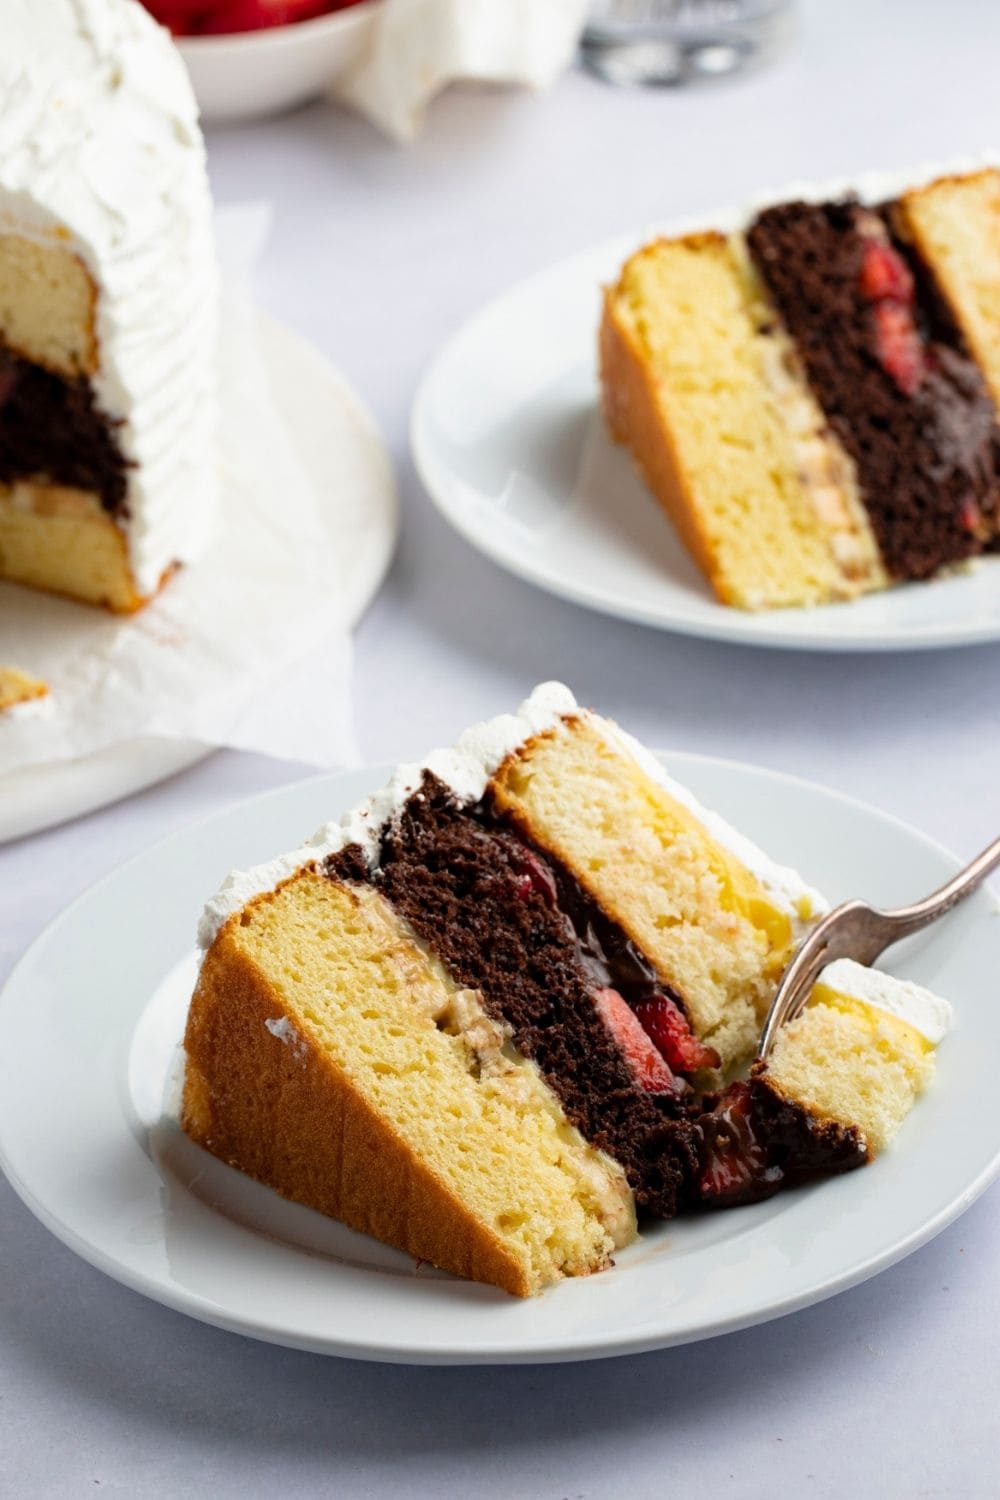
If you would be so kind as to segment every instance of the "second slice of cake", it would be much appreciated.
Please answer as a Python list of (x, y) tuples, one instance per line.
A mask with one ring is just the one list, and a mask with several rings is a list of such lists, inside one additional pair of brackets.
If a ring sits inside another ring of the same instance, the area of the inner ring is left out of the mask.
[(981, 552), (996, 537), (1000, 491), (1000, 440), (995, 407), (1000, 377), (1000, 171), (992, 168), (937, 180), (894, 196), (803, 197), (764, 208), (736, 233), (710, 232), (657, 240), (633, 254), (606, 295), (600, 336), (601, 392), (610, 433), (630, 448), (635, 463), (723, 603), (756, 609), (848, 599), (905, 580), (926, 579)]

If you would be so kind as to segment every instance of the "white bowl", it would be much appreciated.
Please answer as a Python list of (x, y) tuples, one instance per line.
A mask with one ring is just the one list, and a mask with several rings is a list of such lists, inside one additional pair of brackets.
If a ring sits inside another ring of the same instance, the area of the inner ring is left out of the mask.
[(177, 44), (188, 69), (204, 120), (217, 122), (239, 120), (276, 113), (322, 94), (360, 58), (370, 37), (382, 0), (367, 0), (344, 11), (284, 26), (244, 33), (179, 38)]

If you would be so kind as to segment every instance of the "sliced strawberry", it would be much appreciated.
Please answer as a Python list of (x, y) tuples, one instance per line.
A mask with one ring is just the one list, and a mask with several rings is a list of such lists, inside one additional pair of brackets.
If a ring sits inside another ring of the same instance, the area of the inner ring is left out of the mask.
[(912, 396), (918, 388), (926, 371), (926, 363), (921, 340), (909, 309), (901, 303), (890, 301), (875, 303), (874, 312), (879, 358), (885, 369), (906, 396)]
[(659, 994), (640, 1002), (635, 1006), (634, 1013), (645, 1031), (675, 1072), (691, 1072), (705, 1068), (720, 1068), (721, 1060), (717, 1051), (701, 1042), (692, 1031), (689, 1022), (677, 1004), (665, 995)]
[(595, 992), (594, 998), (599, 1014), (610, 1032), (627, 1064), (634, 1081), (648, 1093), (674, 1093), (677, 1087), (676, 1080), (665, 1060), (649, 1038), (635, 1014), (620, 994), (609, 986)]
[(231, 34), (291, 24), (326, 14), (332, 8), (328, 0), (208, 0), (200, 7), (203, 13), (198, 24), (198, 30), (204, 34)]
[(889, 242), (872, 238), (866, 241), (863, 253), (860, 281), (862, 294), (872, 300), (891, 299), (907, 303), (913, 300), (914, 285), (912, 274), (901, 256)]
[(962, 528), (970, 533), (974, 534), (979, 531), (982, 518), (976, 499), (972, 494), (967, 494), (962, 498), (959, 509), (959, 523)]

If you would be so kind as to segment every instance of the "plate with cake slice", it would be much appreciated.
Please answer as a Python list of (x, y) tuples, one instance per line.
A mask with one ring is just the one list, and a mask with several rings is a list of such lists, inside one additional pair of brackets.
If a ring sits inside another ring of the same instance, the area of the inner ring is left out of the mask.
[(926, 170), (897, 181), (875, 174), (854, 184), (792, 187), (749, 214), (712, 214), (698, 228), (677, 225), (604, 245), (529, 278), (474, 316), (439, 353), (421, 384), (412, 419), (412, 447), (423, 482), (444, 517), (472, 544), (517, 575), (581, 605), (664, 629), (747, 644), (827, 650), (905, 650), (975, 643), (1000, 637), (1000, 426), (1000, 169), (979, 162)]
[(130, 1287), (209, 1323), (271, 1341), (331, 1354), (414, 1363), (541, 1362), (602, 1357), (680, 1344), (762, 1322), (844, 1290), (917, 1248), (968, 1206), (1000, 1171), (1000, 1125), (981, 1109), (1000, 1035), (990, 984), (1000, 956), (995, 903), (985, 891), (903, 948), (881, 972), (842, 960), (823, 972), (802, 1015), (782, 1029), (766, 1064), (753, 1060), (759, 1029), (788, 956), (831, 902), (854, 895), (895, 906), (942, 884), (959, 862), (914, 830), (838, 793), (735, 763), (651, 752), (556, 684), (544, 684), (520, 706), (412, 765), (347, 773), (285, 788), (175, 834), (93, 887), (29, 949), (0, 998), (0, 1164), (30, 1209), (80, 1255)]

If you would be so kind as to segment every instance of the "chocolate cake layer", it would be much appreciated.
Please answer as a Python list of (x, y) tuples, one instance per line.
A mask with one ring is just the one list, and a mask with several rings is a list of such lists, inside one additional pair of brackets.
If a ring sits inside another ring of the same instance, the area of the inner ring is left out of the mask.
[[(935, 312), (938, 306), (926, 294), (926, 267), (914, 288), (908, 267), (880, 288), (877, 277), (863, 274), (873, 243), (888, 242), (882, 220), (856, 202), (824, 204), (790, 203), (767, 209), (756, 218), (747, 235), (750, 254), (798, 351), (809, 382), (831, 428), (855, 464), (859, 488), (888, 572), (895, 578), (922, 578), (980, 551), (993, 526), (1000, 488), (1000, 441), (993, 404), (979, 370)], [(889, 246), (889, 258), (899, 257), (901, 246)]]
[(751, 1081), (751, 1092), (756, 1120), (767, 1141), (771, 1160), (781, 1167), (786, 1179), (793, 1182), (807, 1180), (820, 1175), (834, 1175), (860, 1167), (871, 1159), (859, 1129), (813, 1115), (801, 1105), (784, 1097), (770, 1086), (764, 1076), (754, 1076)]
[(117, 446), (113, 423), (97, 410), (90, 384), (84, 376), (69, 381), (0, 347), (0, 483), (43, 478), (49, 482), (99, 494), (103, 508), (112, 514), (124, 513), (127, 462)]
[(478, 990), (490, 1015), (509, 1024), (517, 1050), (533, 1059), (583, 1137), (615, 1158), (624, 1169), (642, 1210), (667, 1218), (690, 1202), (698, 1165), (696, 1129), (689, 1120), (683, 1087), (675, 1094), (651, 1094), (638, 1086), (594, 1005), (594, 991), (621, 975), (623, 984), (637, 983), (635, 957), (621, 950), (608, 961), (595, 932), (582, 942), (573, 919), (562, 909), (554, 867), (512, 832), (490, 824), (488, 811), (461, 809), (444, 784), (426, 773), (420, 792), (411, 797), (383, 838), (379, 867), (372, 877), (351, 848), (327, 861), (328, 874), (356, 880), (363, 870), (422, 941), (428, 943), (457, 985)]

